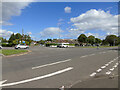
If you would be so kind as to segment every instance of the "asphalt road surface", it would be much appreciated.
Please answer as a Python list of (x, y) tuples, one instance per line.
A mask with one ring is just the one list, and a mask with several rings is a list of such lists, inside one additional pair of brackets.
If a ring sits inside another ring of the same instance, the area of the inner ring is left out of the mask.
[[(92, 88), (103, 88), (101, 87), (108, 88), (117, 88), (118, 86), (118, 79), (116, 78), (118, 75), (118, 50), (115, 48), (102, 48), (98, 49), (94, 48), (56, 48), (38, 47), (33, 47), (29, 50), (33, 51), (26, 55), (11, 57), (3, 57), (2, 60), (2, 71), (3, 69), (2, 76), (2, 81), (0, 81), (0, 87), (7, 88), (58, 88), (62, 86), (64, 86), (67, 88), (73, 87), (74, 88), (83, 88), (90, 87), (92, 83), (94, 80), (96, 85), (93, 85)], [(105, 82), (100, 79), (104, 78), (108, 78), (110, 76), (114, 76), (115, 77), (114, 82), (111, 86), (111, 82), (107, 79), (106, 79), (107, 83), (107, 85), (102, 86), (102, 82)], [(87, 84), (82, 84), (82, 82), (85, 83), (85, 81), (88, 81)], [(92, 79), (97, 77), (97, 81)], [(101, 82), (101, 83), (96, 84), (97, 82)]]

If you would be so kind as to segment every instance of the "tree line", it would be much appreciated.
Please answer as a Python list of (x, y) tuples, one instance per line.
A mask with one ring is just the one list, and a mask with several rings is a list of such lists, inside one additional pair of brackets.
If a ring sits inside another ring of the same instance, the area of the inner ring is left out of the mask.
[[(1, 40), (2, 46), (13, 46), (17, 44), (24, 44), (23, 42), (24, 40), (25, 44), (30, 45), (31, 42), (33, 41), (29, 35), (23, 35), (25, 34), (21, 35), (20, 33), (15, 34), (13, 33), (8, 40), (5, 39), (1, 37)], [(7, 42), (8, 42), (8, 44), (4, 43)]]
[(107, 45), (112, 46), (120, 45), (120, 37), (115, 35), (109, 35), (105, 37), (106, 38), (102, 40), (98, 38), (95, 38), (95, 36), (91, 35), (87, 37), (85, 34), (81, 34), (77, 39), (80, 44), (84, 44), (83, 43), (94, 45), (98, 44), (101, 45), (99, 44), (103, 45)]
[[(84, 44), (89, 45), (98, 45), (96, 44), (102, 45), (106, 45), (113, 46), (120, 45), (120, 36), (113, 35), (109, 35), (104, 38), (106, 39), (101, 40), (101, 39), (94, 37), (96, 36), (91, 35), (87, 37), (85, 34), (80, 34), (77, 39), (78, 43), (82, 45)], [(19, 33), (15, 34), (13, 33), (7, 41), (5, 38), (0, 37), (0, 39), (3, 45), (3, 47), (5, 43), (3, 42), (8, 42), (9, 46), (12, 46), (18, 44), (23, 44), (23, 40), (25, 43), (25, 44), (30, 45), (32, 41), (33, 41), (29, 35), (22, 35)], [(51, 41), (52, 42), (53, 41), (57, 43), (56, 40), (58, 39), (52, 39), (54, 40), (50, 39), (46, 39), (48, 40), (44, 40), (36, 41), (41, 44), (45, 44), (47, 41)]]

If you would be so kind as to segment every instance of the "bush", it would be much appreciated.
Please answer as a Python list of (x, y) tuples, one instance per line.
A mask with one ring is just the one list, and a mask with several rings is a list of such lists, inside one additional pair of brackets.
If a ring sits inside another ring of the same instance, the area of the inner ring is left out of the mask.
[(52, 45), (56, 45), (56, 46), (60, 44), (52, 43), (46, 43), (45, 46), (48, 47)]
[(11, 43), (7, 44), (6, 43), (2, 43), (2, 47), (10, 47), (15, 46), (15, 45)]

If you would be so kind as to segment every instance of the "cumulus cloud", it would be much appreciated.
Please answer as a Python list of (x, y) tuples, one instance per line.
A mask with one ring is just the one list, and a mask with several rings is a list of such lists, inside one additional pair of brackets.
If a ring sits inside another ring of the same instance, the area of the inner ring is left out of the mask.
[(0, 29), (0, 37), (2, 37), (7, 38), (11, 36), (12, 33), (13, 35), (13, 32), (11, 31), (4, 30)]
[(42, 31), (40, 32), (40, 36), (45, 38), (58, 37), (59, 37), (60, 33), (63, 32), (60, 28), (56, 27), (50, 27), (46, 28)]
[(71, 7), (68, 7), (68, 6), (64, 8), (65, 13), (71, 13)]
[(2, 2), (2, 5), (0, 5), (0, 8), (2, 8), (0, 11), (0, 13), (3, 13), (1, 14), (0, 15), (0, 17), (2, 17), (1, 21), (0, 19), (0, 24), (5, 25), (13, 25), (9, 22), (8, 22), (11, 18), (13, 16), (17, 16), (21, 15), (22, 9), (23, 9), (28, 6), (29, 6), (29, 4), (34, 0), (27, 0), (25, 3), (25, 0), (21, 0), (21, 2), (15, 1), (17, 2), (9, 2), (10, 1), (8, 0), (8, 2), (3, 1), (5, 2)]
[(108, 12), (106, 12), (102, 10), (90, 9), (92, 10), (90, 10), (85, 13), (84, 13), (77, 17), (71, 18), (70, 21), (74, 24), (72, 25), (76, 28), (75, 29), (73, 28), (72, 30), (83, 30), (84, 32), (88, 30), (100, 30), (111, 33), (117, 34), (118, 32), (118, 15), (113, 15)]

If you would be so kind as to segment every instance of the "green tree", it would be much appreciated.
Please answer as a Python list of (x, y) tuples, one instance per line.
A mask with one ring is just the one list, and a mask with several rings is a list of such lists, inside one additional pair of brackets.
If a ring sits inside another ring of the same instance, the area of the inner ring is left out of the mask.
[(118, 38), (116, 35), (108, 35), (105, 39), (110, 45), (111, 46), (118, 45), (118, 41), (119, 43)]
[(95, 43), (97, 44), (99, 44), (103, 41), (101, 39), (97, 38), (95, 38)]
[(95, 37), (92, 35), (91, 34), (88, 38), (88, 43), (92, 44), (91, 45), (95, 44)]
[(22, 39), (22, 35), (20, 33), (16, 33), (18, 34), (15, 34), (15, 39), (17, 39), (21, 40)]
[(12, 41), (15, 40), (15, 36), (14, 33), (10, 36), (9, 40), (9, 44), (10, 43), (14, 42)]
[(85, 34), (81, 34), (78, 38), (78, 42), (81, 43), (86, 43), (87, 42), (87, 38)]
[(52, 39), (47, 39), (47, 41), (52, 41)]

